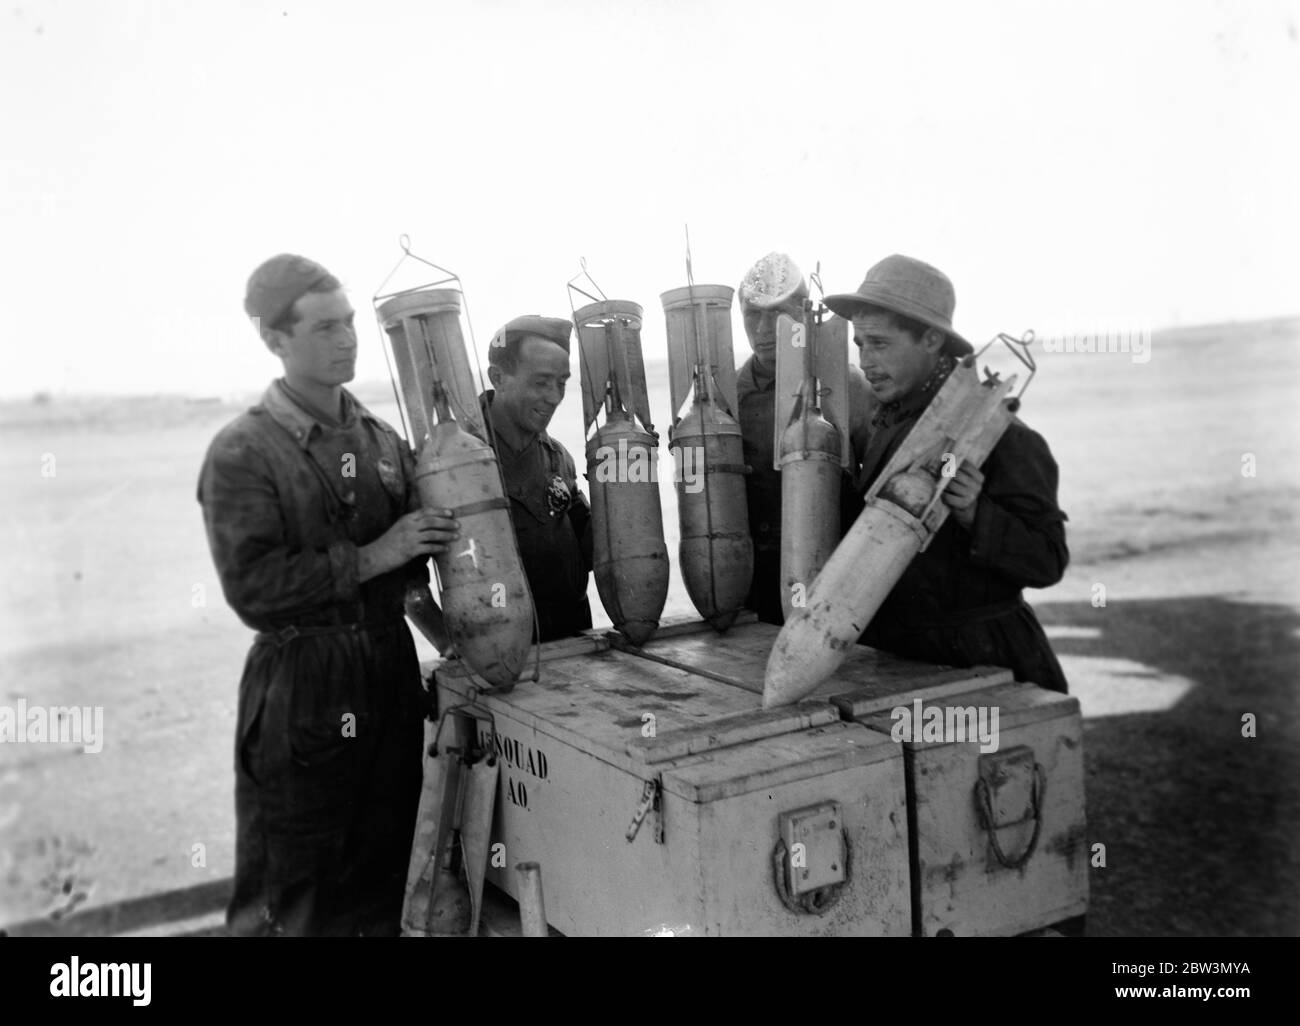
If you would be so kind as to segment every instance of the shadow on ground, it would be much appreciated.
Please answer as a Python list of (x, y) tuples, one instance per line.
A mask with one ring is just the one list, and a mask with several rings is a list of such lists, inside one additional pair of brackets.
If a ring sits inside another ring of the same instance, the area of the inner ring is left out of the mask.
[[(1098, 609), (1080, 604), (1043, 604), (1035, 608), (1045, 626), (1075, 629), (1052, 641), (1060, 656), (1142, 664), (1131, 673), (1133, 690), (1168, 677), (1184, 677), (1191, 687), (1169, 708), (1158, 711), (1092, 717), (1084, 720), (1089, 844), (1105, 843), (1106, 868), (1092, 868), (1088, 934), (1112, 936), (1297, 935), (1300, 931), (1300, 615), (1288, 606), (1245, 603), (1209, 596), (1125, 602)], [(1083, 671), (1070, 684), (1088, 706), (1088, 664), (1066, 660)], [(1243, 738), (1243, 715), (1255, 716), (1255, 738)]]

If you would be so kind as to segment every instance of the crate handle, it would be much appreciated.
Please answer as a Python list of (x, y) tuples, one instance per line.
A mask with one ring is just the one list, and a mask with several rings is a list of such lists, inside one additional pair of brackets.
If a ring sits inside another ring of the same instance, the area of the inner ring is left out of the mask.
[(1035, 762), (1032, 795), (1034, 826), (1031, 838), (1023, 853), (1017, 859), (1009, 859), (1003, 851), (998, 840), (989, 787), (983, 778), (978, 779), (975, 786), (977, 805), (982, 824), (991, 842), (995, 856), (1001, 865), (1010, 869), (1018, 869), (1028, 861), (1036, 849), (1042, 826), (1042, 804), (1046, 788), (1046, 774), (1041, 764)]
[(836, 905), (851, 881), (852, 863), (852, 849), (847, 828), (842, 828), (844, 850), (844, 879), (840, 882), (813, 890), (796, 898), (791, 893), (787, 876), (789, 856), (784, 840), (778, 839), (772, 854), (773, 880), (777, 894), (786, 910), (798, 915), (823, 915)]

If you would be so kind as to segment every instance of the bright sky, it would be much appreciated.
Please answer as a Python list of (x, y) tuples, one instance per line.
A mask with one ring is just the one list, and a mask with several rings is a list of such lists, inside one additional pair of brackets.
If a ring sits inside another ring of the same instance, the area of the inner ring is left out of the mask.
[(568, 315), (565, 286), (583, 256), (606, 294), (644, 305), (647, 356), (663, 354), (661, 292), (685, 283), (683, 223), (690, 223), (696, 282), (734, 285), (757, 256), (782, 248), (808, 270), (820, 259), (827, 291), (852, 291), (871, 262), (898, 251), (942, 267), (957, 286), (956, 328), (977, 342), (1001, 330), (1160, 326), (1297, 313), (1300, 139), (1300, 10), (1296, 3), (1122, 2), (584, 2), (179, 2), (13, 2), (0, 17), (0, 274), (8, 352), (0, 396), (67, 391), (234, 393), (257, 391), (279, 370), (241, 313), (244, 283), (257, 262), (286, 249), (317, 258), (346, 282), (363, 323), (359, 379), (386, 378), (369, 299), (399, 256), (398, 235), (463, 278), (481, 354), (494, 327), (520, 312)]

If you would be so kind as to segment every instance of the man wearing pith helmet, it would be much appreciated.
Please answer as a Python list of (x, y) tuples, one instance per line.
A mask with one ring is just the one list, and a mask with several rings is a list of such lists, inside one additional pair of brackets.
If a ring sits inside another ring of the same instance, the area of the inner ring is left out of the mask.
[(572, 324), (569, 320), (529, 315), (512, 319), (495, 334), (489, 348), (489, 379), (493, 386), (480, 400), (511, 504), (512, 521), (538, 618), (540, 641), (545, 642), (578, 633), (593, 626), (586, 585), (593, 561), (593, 543), (590, 527), (590, 508), (577, 483), (575, 463), (565, 447), (545, 431), (564, 396), (570, 375), (569, 352)]
[[(754, 574), (745, 607), (755, 611), (761, 621), (777, 625), (783, 623), (780, 568), (782, 517), (781, 472), (774, 468), (774, 452), (780, 439), (773, 419), (776, 399), (776, 325), (781, 314), (801, 321), (809, 289), (800, 269), (788, 255), (773, 251), (756, 262), (743, 277), (738, 292), (743, 325), (752, 353), (737, 372), (738, 419), (742, 434), (749, 527), (754, 549)], [(874, 404), (864, 378), (856, 368), (849, 367), (847, 387), (849, 393), (851, 442), (858, 457), (865, 444), (870, 409)], [(850, 500), (841, 512), (842, 519), (854, 510)], [(851, 500), (851, 480), (845, 478), (845, 491)]]
[[(961, 667), (985, 664), (1012, 668), (1017, 679), (1062, 692), (1068, 690), (1064, 674), (1034, 613), (1022, 598), (1023, 587), (1045, 588), (1060, 581), (1068, 561), (1064, 524), (1066, 517), (1057, 504), (1058, 468), (1044, 439), (1015, 418), (980, 470), (964, 462), (942, 495), (950, 514), (926, 550), (915, 557), (863, 634), (861, 642), (905, 657)], [(945, 274), (920, 260), (895, 254), (872, 266), (856, 292), (829, 296), (825, 304), (852, 322), (862, 370), (880, 405), (872, 419), (868, 444), (855, 485), (860, 494), (868, 489), (959, 361), (972, 353), (972, 346), (953, 329), (954, 287)]]
[[(412, 453), (399, 436), (342, 387), (354, 377), (357, 346), (353, 309), (338, 279), (313, 260), (285, 253), (260, 264), (248, 281), (244, 307), (267, 349), (282, 362), (284, 375), (271, 383), (258, 403), (220, 431), (206, 453), (198, 488), (210, 548), (227, 603), (257, 633), (240, 681), (235, 744), (236, 877), (226, 920), (235, 935), (397, 935), (420, 788), (425, 697), (410, 631), (402, 619), (408, 591), (427, 593), (427, 561), (457, 538), (454, 519), (419, 509)], [(421, 625), (436, 635), (444, 630), (440, 623)]]

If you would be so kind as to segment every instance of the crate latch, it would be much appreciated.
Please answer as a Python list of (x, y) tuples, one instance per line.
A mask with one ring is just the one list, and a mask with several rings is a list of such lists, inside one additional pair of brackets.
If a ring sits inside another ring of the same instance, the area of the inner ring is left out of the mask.
[(624, 836), (629, 843), (635, 839), (647, 815), (653, 812), (654, 838), (656, 844), (664, 844), (664, 835), (662, 811), (662, 791), (660, 777), (644, 781), (641, 795), (635, 809), (632, 821)]
[(784, 906), (793, 913), (823, 915), (838, 902), (850, 878), (852, 852), (838, 802), (827, 802), (779, 815), (778, 824), (779, 838), (772, 855), (774, 886)]
[[(996, 861), (1006, 868), (1017, 869), (1024, 865), (1035, 851), (1042, 827), (1042, 812), (1046, 786), (1046, 775), (1042, 766), (1035, 761), (1033, 750), (1027, 746), (1017, 746), (997, 753), (981, 755), (979, 759), (979, 778), (975, 785), (975, 800), (981, 826), (986, 832)], [(1010, 858), (1002, 848), (998, 834), (1003, 829), (1020, 825), (1031, 820), (1033, 824), (1032, 833), (1023, 851), (1015, 858)]]

